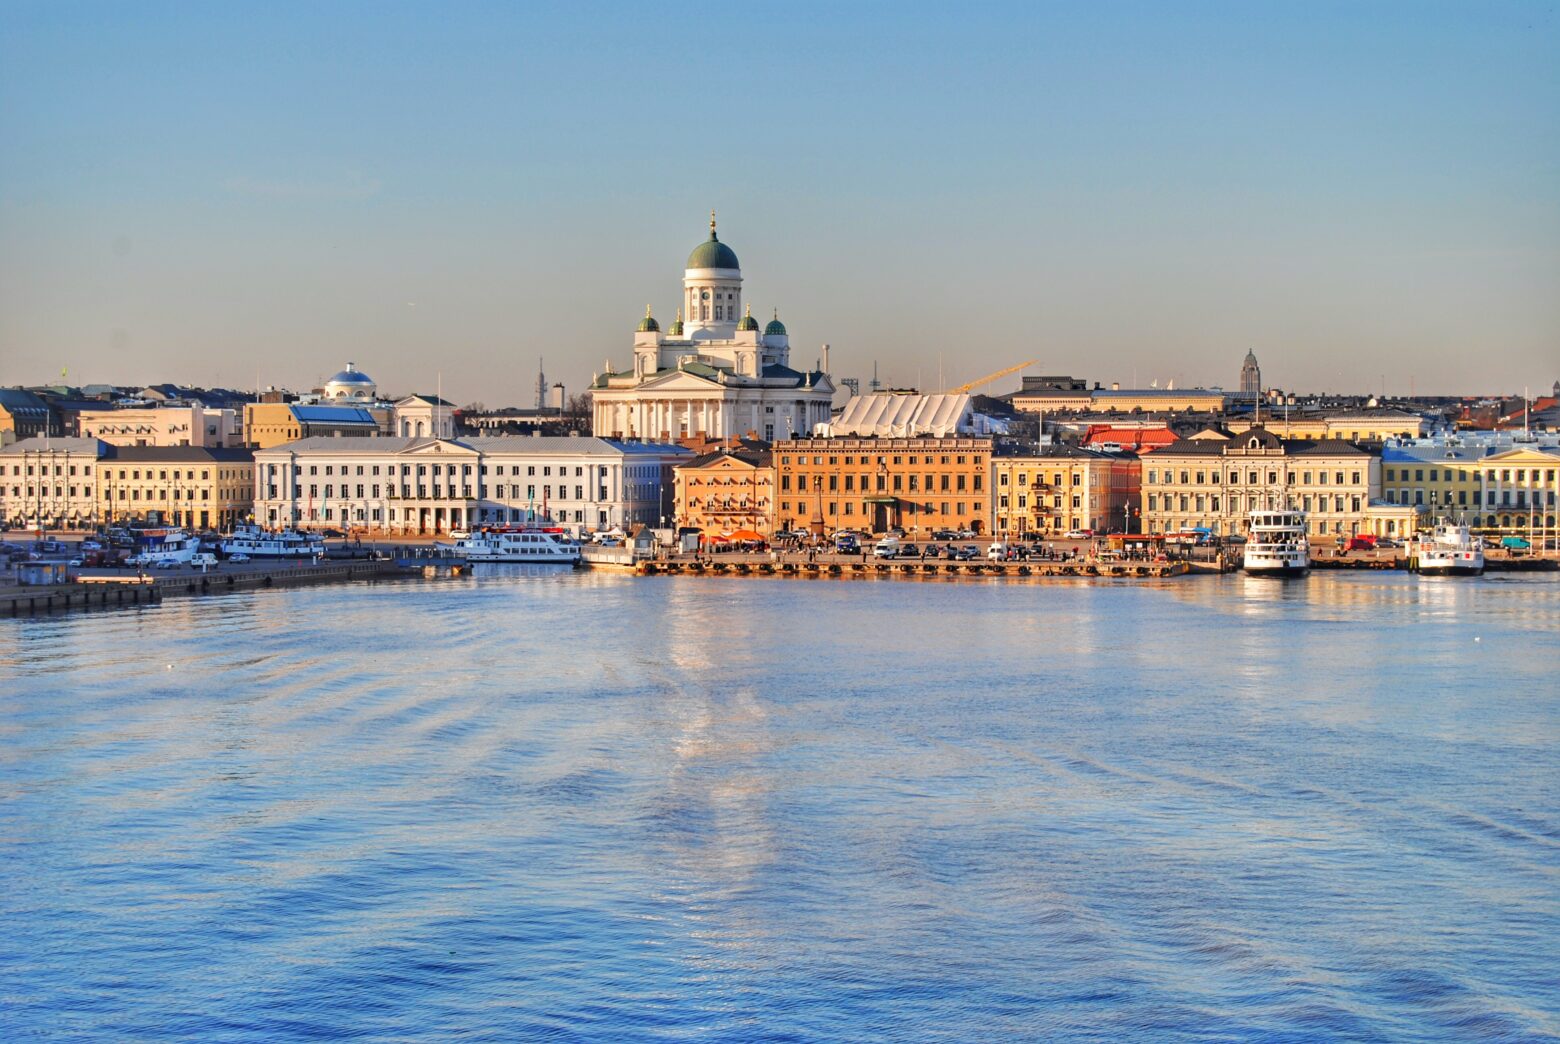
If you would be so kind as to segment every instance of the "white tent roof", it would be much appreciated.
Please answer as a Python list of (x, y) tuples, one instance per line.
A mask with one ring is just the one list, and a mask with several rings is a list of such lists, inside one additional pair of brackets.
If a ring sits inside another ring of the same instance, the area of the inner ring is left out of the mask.
[(878, 437), (952, 436), (984, 433), (986, 419), (973, 412), (970, 394), (951, 394), (914, 395), (875, 393), (856, 397), (848, 401), (840, 417), (828, 425), (820, 425), (819, 434), (835, 436)]

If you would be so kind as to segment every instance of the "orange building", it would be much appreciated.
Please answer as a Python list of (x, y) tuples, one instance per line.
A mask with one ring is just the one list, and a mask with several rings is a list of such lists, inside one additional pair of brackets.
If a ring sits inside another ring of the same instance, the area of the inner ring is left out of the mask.
[(771, 453), (765, 450), (736, 449), (703, 454), (675, 468), (675, 517), (679, 528), (696, 528), (708, 536), (727, 536), (741, 532), (753, 532), (766, 539), (773, 533), (775, 472)]
[(989, 475), (992, 445), (990, 438), (953, 437), (929, 438), (848, 438), (783, 440), (774, 444), (773, 453), (778, 484), (775, 524), (779, 531), (807, 530), (820, 535), (845, 528), (880, 533), (897, 526), (914, 538), (942, 529), (989, 531)]

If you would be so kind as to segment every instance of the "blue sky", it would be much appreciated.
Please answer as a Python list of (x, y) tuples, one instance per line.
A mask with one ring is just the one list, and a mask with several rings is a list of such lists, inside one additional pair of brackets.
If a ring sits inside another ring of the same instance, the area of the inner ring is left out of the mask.
[(645, 303), (669, 320), (687, 252), (701, 239), (711, 206), (740, 257), (755, 315), (779, 307), (801, 361), (830, 341), (835, 372), (935, 389), (1022, 361), (1102, 381), (1234, 385), (1246, 349), (1256, 350), (1269, 383), (1304, 390), (1510, 391), (1560, 378), (1560, 11), (1555, 4), (1194, 4), (727, 6), (445, 4), (191, 5), (0, 3), (0, 383), (70, 379), (307, 386), (351, 359), (391, 390), (429, 387), (441, 372), (449, 397), (495, 405), (529, 402), (538, 357), (573, 390), (609, 360), (621, 365)]

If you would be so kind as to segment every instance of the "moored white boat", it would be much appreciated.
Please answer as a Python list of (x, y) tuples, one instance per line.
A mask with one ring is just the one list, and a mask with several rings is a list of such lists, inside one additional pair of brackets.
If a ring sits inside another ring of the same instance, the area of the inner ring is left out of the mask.
[(253, 525), (241, 525), (219, 546), (225, 555), (242, 554), (252, 559), (263, 558), (311, 558), (324, 553), (324, 543), (321, 537), (292, 530), (269, 531)]
[(188, 564), (199, 549), (200, 540), (181, 529), (143, 529), (136, 531), (136, 553), (127, 559), (129, 564), (142, 568), (163, 566), (170, 564)]
[(1283, 577), (1303, 576), (1309, 569), (1309, 548), (1307, 534), (1307, 517), (1304, 511), (1293, 509), (1257, 509), (1249, 514), (1249, 530), (1244, 551), (1243, 568), (1248, 574)]
[(1483, 548), (1479, 539), (1472, 535), (1467, 525), (1442, 520), (1428, 533), (1420, 533), (1411, 545), (1411, 566), (1422, 575), (1476, 576), (1483, 573), (1485, 566)]
[(561, 528), (536, 526), (528, 527), (484, 529), (454, 543), (454, 552), (472, 562), (505, 563), (578, 563), (581, 557), (579, 546), (569, 539)]

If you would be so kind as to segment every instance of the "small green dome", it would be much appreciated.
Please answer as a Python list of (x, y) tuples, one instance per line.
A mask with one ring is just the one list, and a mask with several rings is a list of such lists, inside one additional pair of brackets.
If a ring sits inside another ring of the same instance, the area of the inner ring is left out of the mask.
[(668, 335), (672, 337), (682, 337), (684, 334), (684, 326), (681, 314), (681, 310), (679, 306), (675, 320), (668, 330)]
[(656, 332), (660, 329), (658, 323), (652, 316), (650, 306), (647, 305), (645, 316), (640, 322), (637, 328), (638, 332)]
[(751, 315), (750, 305), (745, 315), (739, 322), (737, 326), (737, 331), (758, 331), (759, 327), (757, 322)]
[(764, 333), (767, 336), (785, 336), (787, 332), (785, 326), (778, 318), (778, 314), (776, 309), (773, 319), (765, 326)]
[(709, 239), (696, 247), (690, 254), (686, 265), (686, 269), (740, 269), (740, 264), (736, 255), (732, 249), (718, 240), (716, 233), (716, 222), (712, 211), (710, 225)]

